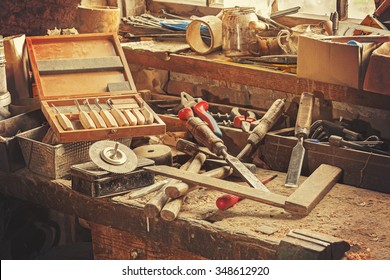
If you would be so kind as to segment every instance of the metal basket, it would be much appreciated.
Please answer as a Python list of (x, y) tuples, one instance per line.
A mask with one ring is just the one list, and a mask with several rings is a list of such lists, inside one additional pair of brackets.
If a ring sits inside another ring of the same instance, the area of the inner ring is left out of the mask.
[[(17, 136), (22, 152), (27, 168), (34, 173), (53, 179), (61, 178), (69, 174), (72, 165), (88, 161), (90, 160), (89, 155), (89, 148), (94, 142), (89, 141), (87, 142), (77, 142), (52, 145), (41, 142), (50, 127), (46, 125), (18, 134)], [(132, 138), (124, 138), (116, 140), (127, 146), (130, 146)]]

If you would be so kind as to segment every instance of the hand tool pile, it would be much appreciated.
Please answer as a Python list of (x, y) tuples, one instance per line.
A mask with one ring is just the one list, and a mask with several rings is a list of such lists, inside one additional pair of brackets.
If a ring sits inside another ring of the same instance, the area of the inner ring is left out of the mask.
[[(192, 109), (200, 116), (213, 125), (214, 123), (213, 119), (207, 111), (207, 106), (202, 101), (198, 102), (184, 93), (181, 96), (189, 102), (184, 102), (185, 107), (179, 112), (179, 117), (186, 122), (186, 126), (198, 142), (206, 146), (206, 148), (201, 148), (197, 144), (181, 139), (177, 142), (176, 149), (192, 157), (186, 163), (181, 166), (180, 170), (190, 172), (193, 174), (199, 173), (207, 160), (216, 160), (221, 166), (207, 171), (201, 174), (202, 178), (212, 177), (221, 179), (229, 176), (234, 173), (246, 181), (252, 187), (259, 190), (260, 192), (269, 193), (269, 191), (259, 179), (252, 173), (255, 169), (250, 170), (249, 165), (241, 163), (240, 159), (250, 155), (276, 121), (282, 114), (285, 102), (284, 100), (276, 100), (272, 106), (251, 133), (248, 139), (248, 144), (237, 157), (234, 157), (227, 152), (227, 148), (221, 138), (217, 137), (213, 130), (203, 121), (199, 118), (194, 116)], [(128, 197), (133, 198), (138, 197), (157, 190), (159, 191), (151, 200), (147, 202), (144, 208), (145, 215), (149, 218), (154, 218), (160, 216), (165, 220), (173, 220), (177, 217), (184, 199), (185, 195), (198, 188), (181, 180), (168, 179), (143, 189), (132, 193)], [(231, 194), (227, 194), (218, 198), (216, 204), (219, 209), (224, 210), (232, 206), (239, 201), (240, 197)], [(274, 177), (268, 178), (265, 182), (271, 181)], [(223, 208), (220, 204), (224, 204)]]
[[(95, 105), (91, 105), (89, 99), (77, 100), (73, 100), (76, 106), (79, 114), (75, 114), (71, 107), (67, 113), (64, 108), (58, 108), (54, 103), (49, 106), (53, 108), (53, 113), (63, 129), (67, 131), (76, 129), (72, 123), (72, 120), (78, 120), (84, 129), (109, 128), (132, 126), (150, 124), (154, 123), (154, 119), (153, 115), (143, 104), (139, 105), (131, 99), (125, 99), (121, 100), (117, 99), (113, 100), (109, 98), (103, 103), (97, 98), (93, 99)], [(79, 104), (83, 101), (83, 105)]]

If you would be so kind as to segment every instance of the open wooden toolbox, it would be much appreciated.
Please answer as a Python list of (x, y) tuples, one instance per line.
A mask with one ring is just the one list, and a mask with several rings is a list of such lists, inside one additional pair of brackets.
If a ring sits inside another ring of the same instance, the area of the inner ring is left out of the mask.
[[(115, 34), (84, 34), (80, 35), (54, 36), (42, 36), (30, 37), (26, 39), (30, 61), (42, 110), (60, 143), (70, 142), (99, 140), (138, 136), (156, 135), (165, 133), (165, 124), (142, 99), (138, 94), (128, 66), (118, 39)], [(122, 112), (128, 110), (135, 115), (140, 112), (150, 120), (136, 125), (128, 124), (98, 128), (85, 128), (80, 121), (83, 114), (88, 113), (90, 109), (84, 102), (88, 100), (93, 110), (100, 111), (100, 107), (95, 104), (96, 98), (103, 110), (117, 109)], [(59, 122), (62, 115), (71, 121), (73, 128), (69, 130)], [(79, 102), (82, 113), (80, 113), (75, 101)], [(112, 107), (106, 103), (112, 100)]]

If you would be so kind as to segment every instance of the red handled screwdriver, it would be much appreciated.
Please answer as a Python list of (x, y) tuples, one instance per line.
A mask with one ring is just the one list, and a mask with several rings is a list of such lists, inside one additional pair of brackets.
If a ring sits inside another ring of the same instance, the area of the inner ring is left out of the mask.
[[(217, 198), (216, 203), (217, 208), (221, 210), (225, 210), (233, 206), (240, 200), (241, 200), (241, 197), (235, 195), (229, 194), (224, 194)], [(277, 174), (274, 175), (261, 181), (264, 185), (265, 184), (271, 181), (278, 176), (277, 175)]]

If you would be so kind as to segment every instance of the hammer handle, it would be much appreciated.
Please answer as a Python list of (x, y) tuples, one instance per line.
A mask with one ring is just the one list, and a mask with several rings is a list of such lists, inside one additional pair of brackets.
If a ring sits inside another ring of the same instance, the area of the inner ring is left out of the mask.
[[(181, 196), (185, 194), (189, 190), (189, 186), (187, 183), (183, 182), (175, 182), (174, 184), (170, 183), (166, 185), (165, 191), (166, 195), (171, 198), (176, 198)], [(194, 158), (188, 168), (187, 171), (195, 173), (199, 172), (203, 164), (206, 159), (206, 155), (201, 152), (199, 152)]]

